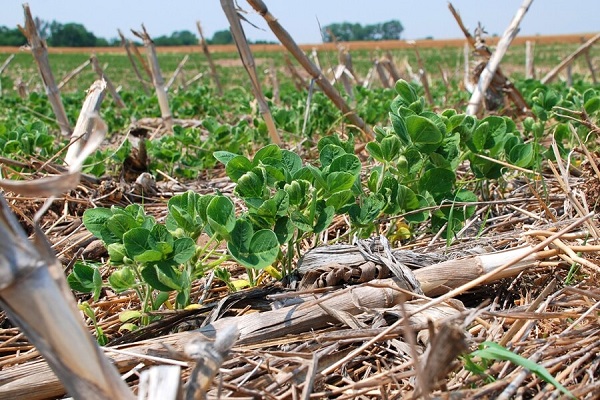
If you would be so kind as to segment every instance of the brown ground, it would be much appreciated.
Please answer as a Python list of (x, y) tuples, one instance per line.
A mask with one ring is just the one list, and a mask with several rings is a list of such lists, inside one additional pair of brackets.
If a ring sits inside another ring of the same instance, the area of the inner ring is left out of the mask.
[[(439, 39), (410, 41), (402, 40), (397, 41), (359, 42), (347, 43), (349, 50), (380, 49), (384, 50), (410, 48), (416, 43), (422, 48), (429, 48), (458, 47), (463, 46), (466, 41), (462, 38), (456, 39)], [(586, 40), (592, 37), (593, 33), (583, 33), (581, 34), (534, 36), (521, 36), (514, 39), (513, 43), (520, 44), (530, 41), (540, 44), (560, 43), (565, 44), (581, 43), (582, 37)], [(123, 47), (98, 47), (96, 48), (49, 48), (49, 53), (89, 53), (94, 52), (99, 54), (104, 53), (124, 53)], [(197, 53), (202, 51), (200, 46), (171, 46), (167, 47), (158, 47), (158, 52), (185, 53), (192, 51)], [(269, 45), (251, 45), (253, 52), (274, 52), (282, 50), (282, 46), (278, 44), (273, 44)], [(303, 44), (299, 46), (304, 50), (310, 50), (315, 47), (318, 50), (336, 50), (334, 43), (327, 43), (325, 44)], [(211, 52), (219, 52), (230, 53), (236, 51), (235, 45), (211, 45), (209, 48)], [(0, 53), (13, 53), (19, 50), (15, 47), (0, 46)], [(488, 43), (492, 45), (496, 44), (500, 37), (493, 37), (488, 39)]]

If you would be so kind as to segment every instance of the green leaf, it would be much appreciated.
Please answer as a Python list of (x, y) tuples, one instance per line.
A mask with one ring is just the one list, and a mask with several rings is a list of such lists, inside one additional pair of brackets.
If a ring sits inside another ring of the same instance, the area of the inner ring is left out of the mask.
[(406, 124), (408, 132), (414, 145), (421, 151), (427, 154), (432, 152), (441, 144), (443, 137), (441, 132), (434, 122), (424, 117), (416, 115), (411, 115), (406, 118)]
[(326, 229), (331, 223), (335, 215), (335, 209), (331, 206), (327, 206), (321, 210), (318, 214), (312, 231), (316, 234)]
[(235, 191), (240, 197), (245, 198), (262, 198), (265, 187), (266, 188), (264, 179), (262, 174), (259, 169), (255, 169), (244, 174), (238, 179)]
[(109, 276), (108, 281), (112, 289), (119, 293), (132, 288), (136, 283), (136, 279), (134, 273), (132, 269), (128, 267), (123, 267), (115, 271)]
[(291, 220), (294, 226), (300, 230), (306, 232), (312, 232), (313, 227), (312, 223), (309, 219), (309, 218), (299, 211), (296, 210), (292, 212), (291, 216)]
[(284, 189), (288, 194), (289, 200), (289, 204), (295, 206), (301, 206), (307, 202), (307, 193), (309, 192), (310, 184), (307, 180), (295, 180), (290, 183), (285, 185)]
[(183, 264), (190, 260), (195, 254), (196, 249), (196, 245), (194, 241), (190, 237), (178, 238), (180, 239), (175, 240), (173, 247), (173, 261), (179, 264)]
[(159, 261), (164, 258), (163, 257), (163, 253), (160, 251), (152, 249), (148, 250), (147, 250), (140, 254), (133, 257), (134, 261), (138, 262), (139, 263), (149, 263), (157, 261)]
[(394, 113), (390, 113), (389, 116), (391, 122), (395, 133), (405, 146), (411, 143), (410, 137), (408, 131), (404, 117), (401, 116)]
[(225, 165), (227, 165), (230, 160), (239, 155), (226, 151), (214, 151), (213, 154), (214, 158)]
[(346, 151), (342, 147), (332, 144), (328, 144), (322, 148), (319, 155), (319, 159), (321, 163), (321, 168), (324, 168), (330, 165), (333, 161), (333, 160), (342, 155), (346, 154)]
[(479, 350), (474, 351), (471, 355), (479, 358), (490, 360), (500, 360), (509, 361), (530, 371), (546, 382), (551, 384), (565, 394), (572, 398), (577, 398), (562, 385), (542, 366), (531, 360), (525, 358), (517, 354), (494, 342), (486, 341), (479, 345)]
[(376, 160), (380, 162), (385, 162), (385, 161), (381, 147), (379, 143), (375, 142), (371, 142), (367, 143), (366, 148), (370, 155)]
[(355, 204), (349, 208), (348, 213), (352, 222), (357, 225), (363, 227), (369, 226), (373, 224), (385, 206), (386, 205), (385, 200), (381, 194), (371, 194), (364, 199), (361, 205)]
[(119, 313), (119, 321), (123, 323), (140, 318), (142, 315), (140, 311), (134, 310), (126, 310)]
[(593, 114), (600, 109), (600, 96), (594, 96), (585, 102), (584, 106), (585, 112), (589, 115)]
[(326, 182), (326, 187), (329, 193), (334, 193), (349, 189), (353, 186), (356, 176), (353, 175), (347, 172), (333, 172), (328, 175)]
[(214, 197), (209, 204), (207, 210), (207, 214), (208, 222), (212, 229), (223, 237), (228, 237), (229, 234), (233, 229), (235, 225), (235, 208), (233, 202), (228, 197), (222, 196)]
[(344, 191), (337, 192), (330, 195), (326, 200), (326, 205), (332, 207), (337, 212), (344, 207), (353, 204), (355, 198), (353, 192), (350, 190), (342, 190)]
[(302, 167), (302, 161), (299, 155), (295, 153), (288, 150), (281, 150), (281, 156), (282, 154), (281, 160), (285, 170), (289, 174), (290, 178)]
[(293, 237), (294, 231), (294, 226), (292, 223), (290, 218), (286, 216), (277, 219), (275, 224), (273, 230), (277, 238), (280, 245), (283, 245), (289, 241)]
[(162, 291), (167, 291), (179, 290), (181, 287), (178, 281), (178, 277), (173, 267), (167, 265), (163, 265), (160, 267), (156, 264), (146, 266), (142, 269), (141, 274), (145, 282), (149, 284), (154, 289)]
[(329, 173), (338, 172), (347, 172), (356, 176), (358, 176), (360, 173), (362, 165), (358, 157), (353, 154), (343, 154), (332, 161), (329, 167)]
[(148, 243), (148, 239), (150, 235), (150, 230), (143, 228), (135, 228), (125, 233), (123, 237), (123, 243), (125, 246), (128, 256), (135, 259), (135, 256), (141, 255), (146, 251), (152, 249)]
[(404, 101), (408, 104), (415, 102), (418, 98), (417, 94), (415, 90), (407, 81), (401, 79), (396, 82), (395, 87), (396, 91)]
[(274, 158), (281, 161), (282, 156), (280, 147), (275, 144), (270, 144), (258, 150), (254, 157), (252, 162), (253, 166), (258, 166), (264, 160), (268, 158)]
[[(85, 263), (79, 261), (74, 264), (72, 272), (67, 276), (67, 281), (71, 289), (84, 293), (95, 293), (100, 291), (102, 283), (101, 282), (101, 278), (98, 269)], [(100, 281), (95, 277), (97, 274), (100, 279)]]
[(519, 167), (526, 168), (532, 165), (534, 160), (534, 149), (532, 143), (528, 143), (526, 144), (518, 144), (513, 147), (510, 152), (508, 158), (510, 162), (514, 165)]
[(387, 161), (390, 162), (398, 156), (400, 151), (401, 143), (398, 137), (394, 135), (392, 135), (384, 138), (381, 142), (381, 149), (383, 158)]
[(83, 223), (86, 228), (96, 237), (103, 240), (101, 233), (105, 223), (113, 214), (111, 210), (107, 208), (96, 208), (85, 210), (83, 214)]
[(455, 183), (456, 177), (453, 171), (443, 168), (434, 168), (425, 172), (419, 181), (419, 191), (426, 191), (430, 193), (435, 197), (450, 193)]
[(237, 182), (244, 174), (252, 170), (253, 166), (252, 163), (245, 157), (240, 155), (229, 160), (226, 166), (226, 174), (233, 182)]
[(112, 243), (107, 246), (107, 248), (110, 259), (111, 264), (117, 265), (122, 263), (124, 259), (127, 255), (127, 251), (125, 247), (122, 243)]
[(228, 249), (231, 255), (241, 264), (248, 268), (258, 269), (262, 269), (274, 263), (279, 253), (279, 243), (274, 232), (270, 230), (262, 229), (253, 234), (249, 243), (245, 240), (244, 246), (237, 246), (237, 242), (232, 241), (228, 243)]

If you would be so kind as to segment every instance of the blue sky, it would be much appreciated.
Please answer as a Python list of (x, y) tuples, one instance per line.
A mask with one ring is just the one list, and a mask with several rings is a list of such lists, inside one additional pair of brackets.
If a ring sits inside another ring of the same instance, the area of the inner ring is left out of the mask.
[[(214, 32), (228, 27), (219, 0), (101, 0), (97, 1), (65, 0), (28, 0), (33, 15), (48, 21), (55, 20), (62, 23), (77, 22), (82, 24), (97, 36), (109, 39), (117, 36), (117, 27), (131, 38), (130, 29), (139, 29), (143, 22), (152, 36), (166, 35), (178, 30), (188, 30), (196, 33), (195, 22), (199, 20), (207, 37), (211, 37)], [(448, 9), (446, 0), (264, 0), (272, 13), (299, 43), (321, 43), (318, 20), (322, 26), (335, 22), (356, 22), (368, 24), (397, 19), (404, 25), (403, 39), (420, 39), (429, 36), (436, 38), (461, 38), (462, 35)], [(535, 0), (521, 25), (521, 35), (581, 33), (591, 33), (600, 31), (600, 0)], [(501, 35), (521, 4), (523, 0), (455, 0), (451, 3), (458, 9), (466, 25), (472, 30), (480, 20), (488, 32)], [(2, 0), (2, 10), (0, 14), (0, 25), (12, 27), (23, 23), (23, 0)], [(239, 5), (250, 13), (246, 17), (264, 30), (245, 25), (245, 30), (249, 39), (275, 40), (262, 18), (254, 13), (249, 5), (243, 0), (238, 0)]]

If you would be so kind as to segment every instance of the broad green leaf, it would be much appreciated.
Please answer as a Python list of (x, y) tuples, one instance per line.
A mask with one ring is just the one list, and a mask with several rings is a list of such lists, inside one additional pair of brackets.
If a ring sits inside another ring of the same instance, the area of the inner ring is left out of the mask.
[(134, 273), (131, 268), (127, 267), (122, 267), (115, 271), (109, 276), (108, 281), (112, 289), (119, 293), (132, 288), (136, 283), (136, 279)]
[(223, 237), (228, 237), (229, 234), (233, 229), (235, 225), (235, 208), (233, 202), (228, 197), (222, 196), (214, 197), (209, 204), (207, 210), (207, 215), (208, 221), (212, 229)]
[(309, 181), (303, 180), (295, 180), (290, 183), (285, 185), (284, 189), (288, 194), (289, 200), (289, 204), (295, 206), (301, 206), (307, 202), (307, 195), (309, 191), (310, 185)]
[(177, 280), (177, 275), (171, 266), (164, 266), (161, 268), (156, 264), (146, 266), (142, 269), (141, 274), (145, 282), (149, 284), (154, 289), (167, 292), (180, 289), (180, 286)]
[(290, 218), (286, 216), (277, 219), (275, 224), (273, 230), (277, 238), (280, 245), (284, 245), (293, 237), (294, 231), (294, 226), (292, 223)]
[(376, 160), (380, 162), (385, 162), (385, 161), (381, 147), (379, 143), (375, 142), (371, 142), (367, 143), (366, 148), (370, 155)]
[(302, 161), (299, 155), (295, 153), (288, 150), (281, 150), (281, 161), (284, 168), (291, 178), (302, 166)]
[(344, 207), (354, 203), (355, 196), (351, 190), (344, 190), (339, 192), (334, 193), (327, 197), (325, 201), (327, 206), (331, 206), (337, 212)]
[(334, 193), (349, 189), (352, 187), (356, 178), (355, 176), (347, 172), (331, 172), (327, 177), (326, 183), (326, 187), (329, 193)]
[(96, 208), (85, 210), (83, 214), (83, 224), (96, 238), (103, 239), (101, 235), (101, 231), (104, 226), (106, 222), (113, 214), (111, 210), (107, 208)]
[(163, 253), (160, 251), (153, 249), (149, 249), (140, 254), (133, 256), (133, 258), (136, 262), (141, 263), (149, 263), (159, 261), (164, 258), (163, 257)]
[(311, 232), (313, 228), (312, 222), (309, 219), (309, 218), (299, 211), (295, 210), (297, 211), (292, 212), (291, 216), (291, 220), (294, 226), (300, 230), (306, 232)]
[(432, 152), (442, 142), (443, 136), (436, 124), (429, 119), (416, 115), (406, 117), (406, 123), (407, 129), (412, 141), (419, 150), (428, 153)]
[(313, 233), (317, 234), (317, 233), (321, 232), (327, 228), (331, 223), (335, 215), (335, 209), (331, 206), (327, 206), (318, 212), (315, 223), (313, 229)]
[(270, 230), (264, 229), (258, 231), (252, 235), (251, 239), (247, 247), (243, 246), (237, 246), (237, 243), (232, 241), (228, 243), (228, 249), (230, 253), (239, 263), (248, 268), (258, 269), (262, 269), (270, 265), (275, 262), (279, 253), (279, 243), (274, 232)]
[(67, 281), (71, 289), (84, 293), (90, 293), (95, 291), (95, 286), (98, 283), (94, 281), (94, 276), (96, 273), (99, 275), (98, 269), (87, 264), (79, 261), (74, 264), (72, 272), (67, 276)]
[(253, 166), (258, 166), (261, 162), (267, 158), (274, 158), (281, 161), (282, 155), (281, 150), (279, 146), (274, 144), (270, 144), (258, 150), (254, 157), (252, 162)]
[(239, 155), (226, 151), (216, 151), (212, 153), (214, 154), (213, 155), (217, 160), (225, 165), (227, 165), (230, 160)]
[(361, 163), (357, 156), (353, 154), (344, 154), (334, 159), (331, 163), (329, 167), (329, 173), (338, 172), (347, 172), (357, 176), (359, 175), (362, 167)]
[(395, 133), (405, 146), (411, 143), (410, 135), (409, 135), (408, 131), (404, 117), (394, 113), (390, 113), (389, 116), (393, 128)]
[(400, 151), (401, 143), (397, 136), (393, 135), (384, 138), (381, 142), (381, 148), (382, 156), (386, 161), (390, 162), (398, 156)]
[(322, 148), (319, 155), (319, 159), (321, 163), (321, 168), (328, 167), (333, 161), (333, 160), (342, 155), (347, 154), (345, 150), (341, 147), (333, 144), (329, 144)]
[(371, 194), (363, 200), (361, 205), (355, 204), (351, 206), (348, 212), (353, 223), (359, 226), (365, 227), (373, 224), (385, 206), (385, 200), (381, 194)]
[(230, 159), (226, 166), (226, 174), (233, 182), (237, 182), (244, 174), (252, 170), (253, 166), (252, 163), (245, 157), (240, 155)]
[(406, 80), (400, 79), (395, 83), (395, 89), (398, 94), (403, 99), (406, 104), (410, 104), (414, 102), (418, 99), (417, 94), (415, 90)]
[(140, 311), (134, 310), (126, 310), (119, 313), (119, 321), (123, 323), (140, 318), (142, 315)]
[(532, 142), (525, 144), (517, 144), (511, 149), (509, 154), (508, 159), (512, 164), (519, 167), (526, 168), (532, 165), (534, 160), (534, 151)]
[(235, 191), (240, 197), (245, 198), (262, 198), (264, 192), (265, 186), (265, 182), (261, 172), (257, 169), (249, 171), (242, 175), (237, 182), (237, 187), (236, 185)]
[(417, 209), (419, 206), (419, 201), (416, 194), (408, 187), (403, 185), (398, 185), (398, 192), (397, 201), (399, 206), (402, 210), (406, 210), (408, 211)]
[(110, 258), (110, 263), (117, 265), (123, 263), (124, 257), (128, 255), (126, 248), (122, 243), (112, 243), (107, 246), (108, 253)]
[(180, 238), (175, 241), (173, 247), (173, 261), (179, 264), (183, 264), (190, 260), (195, 254), (196, 250), (196, 246), (195, 241), (188, 237)]
[(435, 197), (446, 194), (451, 192), (456, 179), (455, 173), (449, 169), (441, 168), (434, 168), (425, 172), (419, 181), (419, 191), (426, 191), (430, 193)]
[[(172, 235), (168, 230), (165, 225), (158, 224), (151, 228), (150, 234), (148, 238), (148, 242), (150, 247), (160, 251), (164, 254), (169, 254), (172, 250), (174, 239)], [(164, 246), (168, 244), (168, 247)], [(169, 247), (171, 250), (168, 250)]]
[(148, 239), (150, 235), (150, 231), (148, 229), (140, 228), (134, 228), (124, 234), (123, 239), (123, 243), (125, 246), (128, 256), (132, 258), (143, 253), (148, 250), (151, 250), (150, 246), (148, 243)]

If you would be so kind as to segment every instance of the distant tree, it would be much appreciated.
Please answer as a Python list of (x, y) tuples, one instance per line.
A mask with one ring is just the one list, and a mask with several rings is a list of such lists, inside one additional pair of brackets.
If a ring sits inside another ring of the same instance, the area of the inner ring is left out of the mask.
[(336, 38), (340, 41), (366, 41), (389, 40), (399, 40), (403, 29), (402, 24), (397, 20), (392, 20), (387, 22), (363, 26), (358, 23), (351, 23), (347, 22), (339, 23), (334, 23), (323, 27), (322, 35), (325, 42), (331, 42)]
[(92, 47), (96, 46), (97, 38), (93, 33), (88, 31), (82, 24), (72, 23), (63, 24), (53, 21), (50, 25), (50, 34), (47, 40), (49, 45), (57, 47)]
[(28, 42), (25, 37), (18, 28), (11, 29), (5, 26), (0, 26), (0, 46), (20, 46), (24, 45)]
[(155, 44), (161, 46), (174, 46), (193, 45), (198, 43), (198, 38), (190, 31), (185, 30), (183, 31), (178, 31), (174, 32), (169, 36), (164, 35), (153, 39)]
[(220, 45), (227, 44), (232, 44), (234, 43), (232, 34), (231, 33), (229, 29), (225, 30), (223, 30), (215, 32), (212, 37), (212, 38), (207, 41), (210, 44)]

